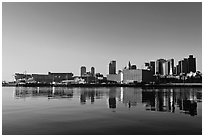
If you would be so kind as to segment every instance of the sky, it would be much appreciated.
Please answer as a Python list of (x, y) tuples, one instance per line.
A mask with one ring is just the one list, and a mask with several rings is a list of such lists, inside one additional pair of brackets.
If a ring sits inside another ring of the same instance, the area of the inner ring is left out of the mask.
[(196, 57), (197, 69), (202, 72), (202, 2), (180, 3), (177, 2), (171, 3), (166, 2), (162, 3), (157, 2), (153, 3), (141, 3), (137, 2), (129, 3), (107, 3), (103, 2), (95, 3), (80, 3), (82, 2), (74, 3), (69, 2), (63, 3), (39, 3), (29, 2), (25, 3), (19, 2), (3, 2), (2, 7), (2, 80), (12, 81), (14, 73), (35, 73), (46, 74), (49, 72), (71, 72), (75, 75), (80, 75), (80, 66), (86, 66), (87, 71), (90, 71), (91, 67), (95, 67), (95, 71), (105, 75), (108, 74), (108, 65), (111, 60), (116, 60), (117, 70), (122, 69), (130, 62), (137, 65), (137, 68), (143, 68), (145, 62), (154, 61), (160, 58), (169, 59), (174, 58), (176, 64), (181, 60), (188, 57), (191, 54)]

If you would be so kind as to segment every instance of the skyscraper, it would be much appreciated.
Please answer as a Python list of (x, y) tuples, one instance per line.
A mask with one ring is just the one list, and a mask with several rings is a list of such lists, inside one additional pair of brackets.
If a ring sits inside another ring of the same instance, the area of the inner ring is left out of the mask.
[(150, 61), (150, 69), (153, 73), (154, 75), (155, 73), (155, 62), (154, 61)]
[(163, 75), (164, 71), (164, 67), (163, 69), (164, 66), (163, 63), (167, 61), (164, 59), (158, 59), (156, 62), (156, 73), (162, 75)]
[(163, 75), (173, 75), (174, 69), (174, 59), (170, 59), (166, 61), (165, 64), (165, 74)]
[(91, 67), (91, 75), (94, 76), (95, 74), (95, 68), (93, 67)]
[(116, 61), (111, 61), (109, 64), (109, 74), (116, 74)]
[(187, 74), (188, 72), (188, 59), (187, 58), (183, 58), (185, 59), (181, 61), (181, 73), (183, 73)]
[(128, 64), (128, 69), (131, 69), (131, 65), (130, 60)]
[(181, 62), (180, 60), (177, 66), (176, 64), (176, 75), (179, 75), (181, 73), (180, 62)]
[(181, 73), (188, 74), (186, 73), (194, 72), (195, 74), (196, 70), (196, 58), (193, 58), (193, 55), (189, 55), (189, 58), (184, 58), (184, 59), (179, 61), (178, 63), (177, 70), (177, 75), (179, 75)]
[(169, 61), (169, 75), (173, 75), (174, 73), (174, 59), (167, 60)]
[(181, 75), (179, 74), (182, 73), (182, 61), (181, 59), (178, 63), (177, 68), (177, 75)]
[(86, 72), (86, 68), (87, 67), (83, 66), (81, 68), (81, 76), (84, 76)]
[(163, 75), (168, 75), (169, 74), (169, 70), (170, 66), (169, 68), (170, 63), (167, 61), (163, 63)]
[(189, 55), (188, 62), (188, 73), (192, 71), (192, 72), (196, 72), (196, 58), (193, 58), (193, 55)]

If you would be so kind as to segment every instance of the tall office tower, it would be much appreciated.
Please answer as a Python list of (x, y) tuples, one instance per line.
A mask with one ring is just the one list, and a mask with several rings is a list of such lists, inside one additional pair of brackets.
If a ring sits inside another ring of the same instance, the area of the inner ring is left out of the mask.
[(178, 71), (177, 75), (181, 75), (179, 74), (182, 73), (182, 66), (181, 68), (182, 64), (182, 61), (179, 61), (178, 64), (178, 68), (177, 73)]
[(155, 66), (156, 74), (160, 74), (160, 68), (159, 70), (160, 66), (160, 63), (158, 59), (156, 62), (156, 68)]
[(176, 65), (176, 75), (179, 75), (180, 74), (179, 69), (179, 65)]
[(94, 76), (95, 74), (95, 68), (93, 67), (91, 67), (91, 75)]
[(183, 58), (185, 59), (181, 61), (181, 73), (187, 74), (188, 72), (188, 59), (187, 58)]
[(86, 68), (87, 67), (83, 66), (81, 68), (81, 76), (84, 76), (86, 73)]
[(169, 75), (169, 67), (170, 69), (169, 64), (171, 64), (167, 61), (163, 63), (163, 75)]
[(177, 71), (177, 67), (176, 65), (173, 69), (173, 75), (178, 73), (175, 71)]
[(156, 73), (161, 75), (165, 75), (163, 73), (164, 70), (163, 65), (164, 67), (163, 63), (167, 61), (164, 59), (158, 59), (156, 62)]
[(192, 71), (192, 72), (196, 72), (196, 58), (193, 58), (193, 55), (189, 55), (188, 62), (188, 73)]
[(128, 69), (131, 69), (131, 65), (130, 60), (128, 64)]
[(170, 59), (166, 61), (168, 62), (167, 73), (169, 75), (173, 75), (174, 73), (174, 59)]
[(154, 61), (150, 61), (150, 69), (153, 73), (154, 75), (155, 73), (155, 62)]
[(116, 74), (116, 61), (111, 61), (109, 64), (109, 74)]

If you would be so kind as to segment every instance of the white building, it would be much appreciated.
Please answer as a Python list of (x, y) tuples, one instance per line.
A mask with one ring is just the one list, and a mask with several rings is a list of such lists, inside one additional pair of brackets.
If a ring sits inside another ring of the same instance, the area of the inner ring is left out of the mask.
[(149, 70), (139, 69), (124, 69), (123, 72), (123, 83), (127, 83), (140, 82), (138, 83), (143, 82), (149, 82), (153, 81), (153, 72)]
[(122, 83), (123, 79), (123, 73), (121, 72), (117, 74), (108, 74), (107, 76), (107, 80), (112, 81), (114, 81), (118, 83)]
[(153, 72), (149, 70), (139, 69), (124, 69), (123, 71), (118, 74), (111, 74), (107, 75), (107, 80), (114, 81), (118, 83), (125, 83), (127, 84), (129, 83), (140, 82), (138, 83), (143, 82), (149, 82), (153, 81)]

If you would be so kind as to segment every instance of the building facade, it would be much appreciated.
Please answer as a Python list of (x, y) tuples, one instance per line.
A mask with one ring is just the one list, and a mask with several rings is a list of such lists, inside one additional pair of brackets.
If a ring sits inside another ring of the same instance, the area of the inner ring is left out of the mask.
[(72, 80), (73, 78), (73, 73), (54, 73), (48, 72), (48, 74), (51, 78), (52, 76), (53, 82), (62, 82), (64, 80)]
[(129, 83), (140, 82), (138, 83), (143, 82), (152, 82), (153, 80), (153, 72), (149, 70), (139, 69), (133, 70), (135, 69), (130, 70), (128, 69), (124, 69), (123, 72), (123, 78), (122, 82), (125, 83)]
[(169, 66), (168, 71), (169, 73), (167, 74), (171, 75), (175, 74), (174, 71), (175, 73), (174, 68), (175, 68), (174, 65), (174, 59), (170, 59), (169, 61), (168, 59)]
[(111, 61), (109, 64), (109, 74), (116, 74), (116, 61)]
[(91, 75), (94, 76), (95, 76), (95, 68), (93, 67), (91, 67)]
[(38, 83), (52, 83), (53, 81), (53, 77), (51, 75), (41, 74), (32, 74), (33, 80)]
[(123, 79), (123, 74), (121, 70), (118, 74), (108, 74), (107, 77), (108, 82), (109, 81), (113, 81), (118, 83), (122, 83)]
[(19, 73), (15, 73), (14, 76), (16, 81), (19, 81), (24, 80), (24, 81), (32, 77), (32, 75), (30, 74), (25, 74)]
[(188, 72), (188, 59), (187, 58), (183, 58), (185, 59), (181, 61), (181, 73), (187, 74)]
[(153, 73), (154, 75), (155, 73), (155, 62), (154, 61), (150, 61), (150, 69)]
[(156, 74), (164, 75), (164, 67), (163, 63), (167, 61), (164, 59), (158, 59), (156, 62)]
[(177, 67), (177, 75), (180, 75), (182, 72), (182, 74), (186, 74), (191, 72), (195, 73), (196, 71), (196, 58), (193, 58), (193, 55), (189, 55), (189, 58), (184, 58), (184, 59), (179, 61)]
[(86, 73), (86, 67), (85, 66), (81, 66), (81, 77), (85, 75)]
[(163, 75), (173, 75), (174, 69), (174, 59), (170, 59), (165, 62), (163, 62)]
[(193, 55), (189, 55), (188, 62), (188, 73), (193, 72), (195, 73), (196, 71), (196, 58), (193, 58)]

